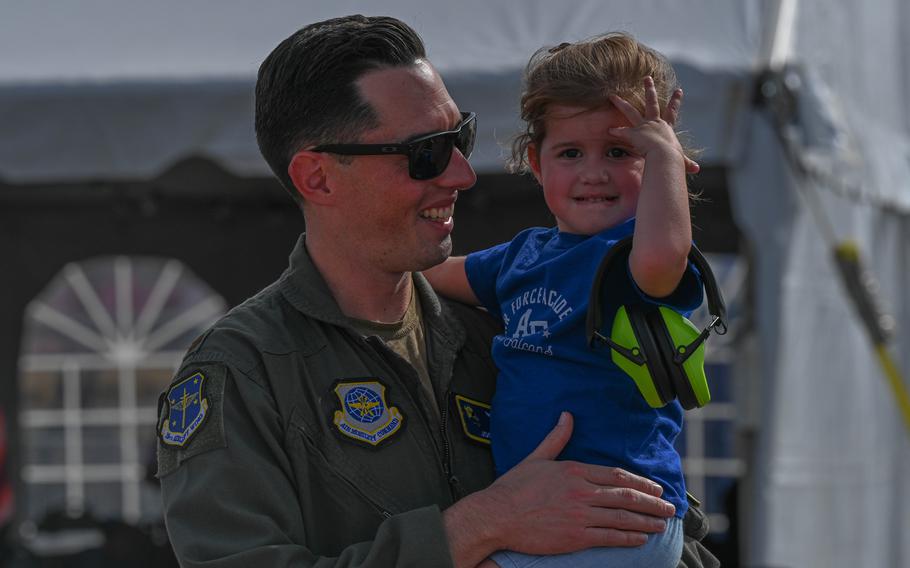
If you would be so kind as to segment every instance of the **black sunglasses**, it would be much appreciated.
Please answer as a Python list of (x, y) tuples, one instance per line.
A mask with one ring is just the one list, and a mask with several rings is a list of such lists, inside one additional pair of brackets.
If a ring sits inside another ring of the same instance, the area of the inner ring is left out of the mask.
[(442, 174), (448, 166), (455, 146), (467, 160), (470, 156), (474, 146), (476, 134), (476, 114), (461, 112), (462, 121), (454, 130), (423, 135), (405, 143), (371, 144), (328, 144), (315, 147), (311, 151), (331, 153), (342, 155), (387, 155), (402, 154), (408, 156), (410, 178), (417, 180), (425, 180), (434, 178)]

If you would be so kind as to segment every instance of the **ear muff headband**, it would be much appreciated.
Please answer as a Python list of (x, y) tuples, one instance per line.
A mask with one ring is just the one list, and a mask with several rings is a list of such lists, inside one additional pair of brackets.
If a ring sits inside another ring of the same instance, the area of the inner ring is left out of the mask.
[[(601, 296), (603, 281), (614, 259), (621, 256), (625, 257), (631, 251), (632, 243), (632, 236), (619, 240), (610, 250), (601, 262), (597, 270), (590, 294), (586, 323), (587, 341), (590, 346), (595, 338), (595, 333), (603, 328), (603, 320)], [(705, 291), (708, 304), (708, 311), (716, 319), (708, 326), (712, 328), (716, 326), (721, 327), (718, 331), (721, 335), (727, 331), (725, 322), (726, 312), (725, 304), (713, 273), (706, 259), (694, 244), (690, 248), (688, 259), (699, 271)]]
[(616, 258), (627, 258), (633, 239), (629, 237), (616, 243), (600, 263), (592, 287), (586, 321), (586, 329), (589, 345), (597, 338), (611, 347), (613, 361), (634, 380), (640, 391), (651, 407), (659, 407), (678, 397), (682, 406), (687, 409), (704, 406), (711, 398), (704, 372), (704, 341), (712, 329), (717, 328), (718, 333), (725, 333), (725, 305), (710, 266), (699, 250), (693, 244), (688, 259), (699, 269), (713, 320), (701, 333), (691, 322), (671, 309), (661, 306), (636, 305), (620, 308), (616, 313), (610, 337), (605, 337), (600, 331), (603, 325), (601, 290), (605, 278)]

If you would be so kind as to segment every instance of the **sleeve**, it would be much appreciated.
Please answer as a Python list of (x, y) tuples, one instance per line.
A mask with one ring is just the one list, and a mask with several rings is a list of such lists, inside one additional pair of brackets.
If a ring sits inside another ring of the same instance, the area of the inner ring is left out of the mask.
[[(309, 496), (297, 494), (289, 458), (285, 453), (283, 426), (271, 394), (257, 383), (220, 362), (184, 367), (178, 378), (198, 373), (205, 377), (207, 388), (204, 394), (210, 414), (182, 447), (167, 443), (159, 436), (159, 469), (166, 526), (175, 553), (183, 568), (235, 568), (252, 566), (285, 567), (382, 567), (427, 565), (452, 566), (441, 511), (433, 505), (388, 518), (379, 526), (374, 540), (352, 544), (333, 557), (322, 556), (307, 547), (305, 514), (317, 515), (316, 506), (302, 511)], [(165, 396), (160, 413), (159, 434), (166, 420), (183, 418), (172, 412)]]
[(629, 268), (627, 270), (629, 280), (640, 298), (646, 302), (663, 306), (669, 307), (687, 317), (703, 303), (704, 291), (700, 272), (690, 260), (677, 288), (670, 295), (660, 298), (651, 297), (643, 292), (636, 284)]
[(474, 293), (486, 309), (497, 317), (501, 317), (501, 311), (496, 290), (498, 279), (501, 273), (511, 242), (506, 242), (484, 250), (471, 253), (465, 259), (465, 272), (470, 285)]

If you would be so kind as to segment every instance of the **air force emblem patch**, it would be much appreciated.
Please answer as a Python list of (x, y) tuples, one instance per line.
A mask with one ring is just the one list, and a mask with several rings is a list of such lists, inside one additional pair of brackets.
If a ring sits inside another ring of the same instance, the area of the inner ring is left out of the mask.
[(463, 429), (466, 436), (470, 439), (488, 445), (490, 444), (490, 418), (491, 406), (487, 404), (456, 394), (455, 398)]
[(385, 386), (378, 381), (359, 381), (355, 382), (340, 382), (334, 390), (340, 401), (341, 410), (335, 411), (333, 422), (341, 433), (351, 438), (375, 446), (398, 431), (403, 423), (403, 416), (397, 408), (388, 405), (385, 398)]
[(170, 445), (183, 447), (194, 433), (199, 429), (207, 417), (209, 408), (208, 400), (204, 396), (204, 389), (205, 378), (199, 371), (171, 387), (167, 393), (166, 400), (169, 409), (166, 417), (162, 422), (159, 433), (163, 443)]

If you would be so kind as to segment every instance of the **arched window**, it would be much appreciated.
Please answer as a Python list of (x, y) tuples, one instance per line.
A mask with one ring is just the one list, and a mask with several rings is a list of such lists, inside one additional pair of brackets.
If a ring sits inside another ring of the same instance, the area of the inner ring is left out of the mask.
[(167, 386), (189, 343), (226, 310), (226, 302), (177, 260), (151, 257), (98, 257), (67, 265), (27, 307), (19, 369), (22, 488), (24, 492), (24, 519), (38, 522), (48, 512), (62, 511), (136, 523), (161, 517), (157, 487), (149, 477), (154, 471), (155, 428), (158, 394)]

